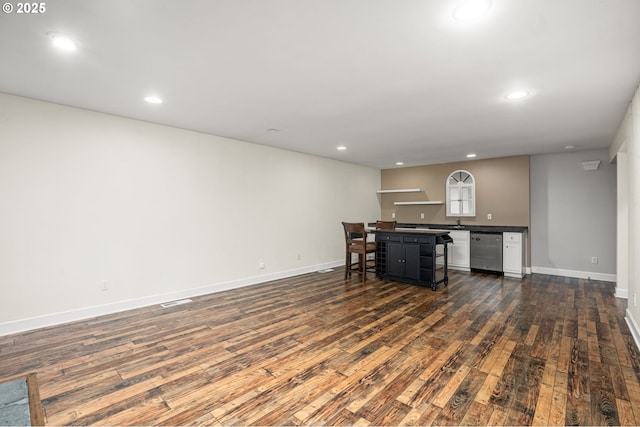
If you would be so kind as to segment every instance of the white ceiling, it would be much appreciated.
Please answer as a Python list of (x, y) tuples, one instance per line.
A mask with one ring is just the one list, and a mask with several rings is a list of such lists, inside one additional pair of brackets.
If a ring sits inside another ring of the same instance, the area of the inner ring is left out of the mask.
[[(467, 153), (474, 152), (481, 158), (566, 151), (564, 147), (573, 144), (577, 150), (609, 146), (640, 81), (640, 0), (493, 0), (489, 14), (476, 23), (462, 23), (451, 18), (455, 0), (49, 0), (43, 14), (0, 13), (0, 92), (8, 93), (262, 144), (380, 168), (392, 168), (398, 160), (408, 166), (464, 160)], [(46, 34), (57, 31), (74, 37), (81, 43), (75, 53), (56, 52)], [(509, 91), (524, 88), (532, 94), (526, 100), (508, 101), (504, 97)], [(152, 92), (165, 99), (162, 105), (150, 105), (142, 99)], [(336, 151), (338, 145), (348, 146), (346, 151)]]

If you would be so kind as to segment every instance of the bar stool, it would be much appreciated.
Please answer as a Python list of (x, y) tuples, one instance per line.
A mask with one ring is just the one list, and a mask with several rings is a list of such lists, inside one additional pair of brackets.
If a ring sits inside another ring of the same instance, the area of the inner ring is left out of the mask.
[(375, 228), (378, 229), (395, 230), (397, 223), (397, 221), (387, 221), (377, 220), (376, 223)]
[[(364, 223), (352, 223), (342, 222), (344, 230), (346, 249), (345, 272), (345, 281), (349, 275), (350, 277), (352, 272), (357, 270), (362, 276), (362, 282), (365, 282), (367, 268), (366, 264), (367, 260), (366, 258), (367, 254), (371, 253), (375, 254), (376, 248), (375, 242), (367, 242), (367, 234)], [(358, 261), (355, 263), (352, 262), (352, 254), (358, 254)], [(375, 264), (375, 257), (373, 260)]]

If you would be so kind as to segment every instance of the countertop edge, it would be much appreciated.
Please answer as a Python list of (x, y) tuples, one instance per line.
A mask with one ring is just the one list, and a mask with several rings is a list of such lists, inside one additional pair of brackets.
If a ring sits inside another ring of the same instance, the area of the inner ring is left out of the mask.
[(385, 234), (385, 233), (392, 234), (419, 234), (439, 236), (446, 235), (450, 234), (451, 230), (437, 229), (413, 228), (409, 229), (397, 228), (395, 229), (372, 229), (369, 231), (370, 233)]
[[(463, 228), (456, 228), (456, 226), (452, 224), (429, 224), (407, 223), (400, 223), (396, 224), (396, 229), (407, 229), (426, 230), (430, 229), (432, 230), (455, 231), (462, 230), (460, 231), (483, 232), (528, 232), (528, 227), (524, 226), (478, 225), (469, 225), (463, 224)], [(375, 229), (375, 222), (367, 224), (371, 227)]]

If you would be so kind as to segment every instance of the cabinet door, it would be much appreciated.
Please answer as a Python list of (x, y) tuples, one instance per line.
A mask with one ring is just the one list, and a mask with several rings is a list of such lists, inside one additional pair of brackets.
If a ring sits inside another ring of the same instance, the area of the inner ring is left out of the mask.
[(399, 277), (403, 277), (404, 255), (404, 246), (402, 243), (388, 242), (387, 245), (387, 265), (386, 274), (392, 276)]
[(521, 273), (521, 243), (505, 243), (503, 255), (503, 268), (504, 272)]
[(470, 269), (470, 235), (469, 231), (460, 231), (456, 230), (449, 233), (453, 240), (453, 243), (448, 245), (448, 263), (449, 267), (466, 269)]
[(420, 244), (405, 244), (404, 247), (405, 252), (404, 273), (403, 277), (414, 280), (420, 280)]

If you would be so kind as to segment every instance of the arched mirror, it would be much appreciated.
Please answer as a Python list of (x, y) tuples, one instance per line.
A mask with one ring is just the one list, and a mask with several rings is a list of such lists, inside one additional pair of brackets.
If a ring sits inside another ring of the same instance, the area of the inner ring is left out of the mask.
[(463, 217), (475, 216), (475, 180), (473, 176), (470, 172), (463, 170), (456, 170), (448, 176), (446, 184), (446, 216)]

